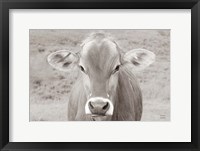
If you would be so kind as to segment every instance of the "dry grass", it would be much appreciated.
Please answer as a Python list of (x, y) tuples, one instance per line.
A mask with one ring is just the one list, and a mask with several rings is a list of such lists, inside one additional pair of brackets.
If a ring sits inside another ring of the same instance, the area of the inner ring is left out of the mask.
[[(46, 61), (46, 56), (50, 53), (62, 49), (67, 49), (72, 51), (76, 51), (80, 50), (80, 43), (89, 33), (95, 30), (30, 30), (30, 121), (67, 121), (67, 106), (68, 96), (77, 76), (76, 72), (68, 73), (64, 73), (51, 68), (49, 64)], [(144, 48), (156, 53), (156, 62), (146, 69), (138, 74), (137, 75), (143, 94), (143, 112), (142, 121), (170, 121), (170, 30), (104, 30), (112, 34), (118, 43), (125, 51), (137, 48)]]

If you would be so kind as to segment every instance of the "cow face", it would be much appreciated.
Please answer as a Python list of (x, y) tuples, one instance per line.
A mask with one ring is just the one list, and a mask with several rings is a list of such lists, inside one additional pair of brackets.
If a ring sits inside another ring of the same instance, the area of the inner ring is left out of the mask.
[(119, 50), (117, 44), (111, 40), (105, 38), (105, 39), (98, 40), (94, 39), (84, 44), (82, 49), (79, 53), (75, 53), (65, 50), (61, 50), (53, 53), (48, 56), (47, 61), (51, 65), (55, 68), (63, 71), (67, 71), (71, 69), (75, 66), (77, 66), (81, 72), (81, 76), (84, 87), (85, 92), (87, 97), (84, 108), (86, 114), (92, 115), (95, 118), (99, 118), (99, 116), (112, 116), (113, 114), (116, 98), (119, 72), (123, 65), (128, 63), (132, 65), (136, 71), (144, 68), (149, 65), (154, 61), (155, 55), (151, 52), (147, 50), (143, 49), (137, 49), (129, 51), (124, 54)]
[(99, 41), (94, 40), (89, 42), (85, 44), (82, 51), (81, 50), (81, 55), (79, 63), (79, 65), (82, 71), (85, 90), (88, 95), (87, 97), (88, 99), (85, 106), (85, 110), (86, 114), (92, 114), (93, 116), (106, 115), (111, 115), (113, 114), (115, 101), (113, 98), (114, 94), (116, 94), (116, 90), (118, 78), (118, 73), (121, 63), (119, 51), (117, 49), (116, 44), (106, 39), (105, 40)]

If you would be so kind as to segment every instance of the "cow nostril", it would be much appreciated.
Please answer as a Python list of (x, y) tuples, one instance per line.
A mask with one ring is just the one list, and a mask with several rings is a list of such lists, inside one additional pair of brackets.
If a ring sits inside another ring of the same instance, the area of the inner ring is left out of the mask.
[(89, 101), (88, 103), (88, 107), (90, 111), (91, 114), (98, 115), (105, 115), (108, 110), (109, 110), (110, 106), (109, 102), (100, 100), (96, 100), (94, 101)]
[(102, 109), (105, 110), (109, 108), (109, 103), (107, 102), (103, 107)]
[(89, 102), (89, 107), (92, 109), (94, 109), (94, 105), (93, 107), (92, 102)]

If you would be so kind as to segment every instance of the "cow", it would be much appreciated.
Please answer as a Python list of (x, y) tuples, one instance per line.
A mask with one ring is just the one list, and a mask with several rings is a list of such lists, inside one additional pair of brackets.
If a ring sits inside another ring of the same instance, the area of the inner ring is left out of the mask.
[(140, 71), (155, 61), (155, 54), (152, 52), (145, 49), (135, 49), (128, 51), (124, 51), (117, 43), (111, 35), (101, 32), (91, 33), (82, 43), (79, 51), (75, 52), (67, 50), (60, 50), (52, 53), (47, 56), (47, 60), (50, 65), (55, 68), (62, 71), (67, 72), (75, 70), (80, 70), (79, 75), (70, 93), (68, 105), (68, 120), (71, 121), (140, 121), (142, 114), (142, 93), (136, 78), (135, 73)]

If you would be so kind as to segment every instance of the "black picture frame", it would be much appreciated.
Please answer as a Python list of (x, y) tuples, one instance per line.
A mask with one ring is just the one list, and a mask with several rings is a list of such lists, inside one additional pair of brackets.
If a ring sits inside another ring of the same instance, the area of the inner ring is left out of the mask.
[[(199, 0), (94, 0), (33, 0), (0, 0), (0, 147), (2, 151), (9, 151), (32, 150), (69, 150), (132, 150), (136, 151), (139, 150), (144, 151), (148, 150), (179, 151), (190, 151), (200, 151), (200, 104), (199, 99), (200, 93), (198, 93), (200, 82), (199, 78), (200, 74), (200, 27), (200, 4)], [(123, 142), (119, 143), (115, 142), (95, 142), (91, 143), (75, 142), (71, 143), (67, 142), (55, 142), (51, 143), (43, 142), (9, 142), (9, 9), (191, 9), (191, 52), (192, 56), (191, 69), (192, 69), (191, 76), (191, 91), (192, 95), (191, 118), (191, 142), (136, 142), (138, 143)]]

